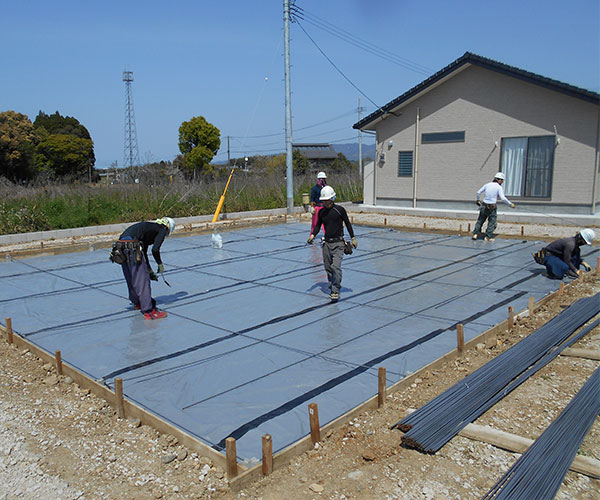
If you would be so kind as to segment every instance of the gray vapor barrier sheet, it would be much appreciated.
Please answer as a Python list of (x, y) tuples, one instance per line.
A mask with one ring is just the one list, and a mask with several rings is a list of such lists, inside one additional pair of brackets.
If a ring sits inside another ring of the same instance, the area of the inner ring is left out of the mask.
[(560, 281), (548, 279), (543, 268), (535, 264), (530, 254), (544, 245), (540, 242), (515, 240), (473, 241), (467, 236), (406, 233), (383, 228), (355, 227), (360, 248), (344, 258), (341, 301), (329, 303), (327, 278), (322, 265), (320, 245), (305, 245), (310, 226), (299, 223), (252, 227), (223, 233), (223, 248), (211, 247), (211, 234), (168, 238), (161, 248), (167, 282), (152, 282), (153, 294), (160, 308), (169, 312), (166, 319), (148, 321), (129, 304), (121, 267), (108, 261), (109, 249), (5, 260), (0, 263), (0, 318), (12, 317), (13, 330), (50, 353), (60, 350), (64, 361), (114, 390), (114, 378), (122, 377), (125, 397), (222, 452), (228, 436), (236, 437), (238, 458), (250, 466), (261, 454), (261, 436), (271, 434), (275, 453), (310, 433), (307, 404), (318, 403), (321, 425), (326, 424), (377, 393), (377, 367), (385, 366), (389, 385), (456, 348), (456, 323), (463, 323), (467, 341), (507, 318), (509, 304), (517, 311), (527, 307), (529, 296), (538, 299), (557, 289)]

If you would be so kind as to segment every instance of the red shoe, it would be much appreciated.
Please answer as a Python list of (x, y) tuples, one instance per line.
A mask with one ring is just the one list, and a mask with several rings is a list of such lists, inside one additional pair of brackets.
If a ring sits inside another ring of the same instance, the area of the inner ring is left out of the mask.
[(164, 311), (160, 311), (156, 309), (154, 309), (150, 312), (148, 312), (144, 313), (144, 318), (148, 320), (160, 319), (166, 317), (168, 312)]
[(134, 304), (134, 310), (139, 310), (141, 309), (141, 305), (138, 303), (136, 304)]

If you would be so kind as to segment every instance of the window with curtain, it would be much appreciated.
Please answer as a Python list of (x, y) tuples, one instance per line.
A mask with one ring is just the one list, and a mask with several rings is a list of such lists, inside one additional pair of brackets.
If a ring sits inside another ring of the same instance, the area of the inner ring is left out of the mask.
[(501, 170), (506, 176), (503, 186), (506, 196), (535, 197), (541, 197), (550, 198), (551, 194), (554, 158), (555, 136), (541, 136), (537, 137), (502, 138), (501, 163)]

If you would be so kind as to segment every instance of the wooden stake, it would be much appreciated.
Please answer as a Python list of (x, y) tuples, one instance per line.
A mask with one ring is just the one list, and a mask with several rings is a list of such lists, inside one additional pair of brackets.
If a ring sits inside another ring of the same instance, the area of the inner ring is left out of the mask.
[(285, 214), (284, 217), (284, 222), (287, 223), (287, 214)]
[(273, 466), (272, 443), (272, 437), (268, 434), (262, 435), (262, 474), (266, 476), (273, 472)]
[(320, 441), (320, 429), (318, 411), (318, 405), (315, 403), (308, 404), (311, 437), (312, 443), (315, 444)]
[(233, 437), (226, 438), (226, 451), (227, 471), (227, 475), (229, 479), (237, 476), (238, 472), (237, 459), (236, 445), (236, 441)]
[(461, 233), (462, 235), (463, 230), (462, 225), (461, 223), (459, 226), (459, 233)]
[(533, 316), (534, 310), (534, 297), (529, 297), (528, 308), (530, 318), (531, 317)]
[(471, 225), (472, 224), (468, 223), (468, 227), (467, 232), (470, 233), (471, 233)]
[(114, 383), (115, 381), (115, 394), (117, 413), (119, 418), (125, 418), (125, 414), (123, 396), (123, 383), (122, 378), (115, 378)]
[(41, 247), (42, 250), (44, 248), (44, 244), (42, 240), (40, 243)]
[(508, 309), (508, 328), (509, 330), (513, 328), (514, 324), (514, 310), (512, 306), (509, 306)]
[(351, 216), (351, 224), (354, 224), (354, 218), (355, 217)]
[(6, 323), (7, 339), (8, 344), (13, 344), (14, 342), (12, 326), (12, 319), (8, 316), (5, 320)]
[(524, 236), (524, 226), (521, 226), (521, 236)]
[(457, 350), (460, 356), (461, 355), (462, 355), (464, 351), (464, 328), (463, 324), (458, 324), (457, 327)]
[(579, 278), (577, 278), (581, 281), (583, 281), (583, 270), (578, 270), (578, 274)]
[(426, 229), (427, 225), (426, 227), (426, 222), (423, 223), (423, 228)]
[(597, 258), (596, 271), (599, 272), (600, 272), (600, 257)]
[(559, 291), (558, 295), (561, 296), (563, 295), (564, 291), (564, 282), (561, 282), (559, 287)]
[(387, 218), (384, 218), (384, 226), (388, 225), (387, 224)]
[(61, 356), (61, 352), (62, 351), (59, 350), (55, 351), (55, 355), (57, 374), (59, 375), (63, 375), (63, 369)]
[(378, 408), (380, 408), (384, 405), (386, 394), (386, 367), (379, 367), (378, 370)]

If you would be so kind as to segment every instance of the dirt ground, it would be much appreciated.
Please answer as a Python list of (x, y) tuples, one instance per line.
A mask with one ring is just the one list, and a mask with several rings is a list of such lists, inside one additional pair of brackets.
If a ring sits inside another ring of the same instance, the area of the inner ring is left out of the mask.
[[(433, 371), (424, 373), (406, 390), (388, 395), (384, 408), (365, 412), (348, 424), (327, 433), (315, 448), (293, 459), (290, 464), (240, 491), (230, 491), (224, 471), (205, 458), (184, 448), (173, 436), (163, 435), (135, 420), (119, 419), (111, 406), (57, 373), (53, 365), (45, 364), (30, 353), (0, 341), (0, 499), (220, 499), (304, 500), (317, 499), (480, 499), (520, 456), (458, 435), (433, 456), (401, 447), (402, 432), (389, 428), (405, 415), (407, 409), (419, 407), (535, 330), (575, 301), (600, 292), (600, 275), (596, 271), (567, 286), (564, 294), (551, 300), (531, 317), (520, 318), (514, 330), (502, 334), (494, 345), (482, 345), (466, 352), (462, 359), (448, 362)], [(475, 422), (534, 440), (552, 422), (581, 387), (600, 362), (581, 358), (559, 356)], [(569, 471), (558, 494), (559, 499), (600, 499), (600, 481)], [(598, 418), (578, 452), (582, 455), (600, 460), (600, 422)], [(600, 350), (600, 328), (596, 328), (574, 347)]]

